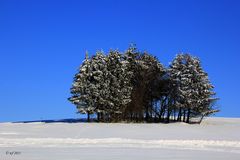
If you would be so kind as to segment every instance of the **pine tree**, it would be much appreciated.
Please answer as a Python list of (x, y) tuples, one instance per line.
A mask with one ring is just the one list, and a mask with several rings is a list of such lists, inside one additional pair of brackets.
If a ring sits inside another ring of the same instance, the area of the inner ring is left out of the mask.
[(203, 116), (207, 116), (219, 111), (214, 108), (213, 107), (214, 102), (219, 98), (214, 98), (215, 92), (213, 92), (214, 87), (209, 80), (208, 75), (203, 69), (202, 69), (200, 60), (198, 58), (194, 57), (193, 58), (192, 63), (193, 63), (195, 70), (194, 82), (194, 86), (196, 89), (196, 95), (195, 105), (197, 105), (197, 107), (194, 107), (192, 111), (188, 114), (188, 118), (187, 122), (189, 122), (190, 115), (191, 116), (196, 116), (200, 115)]
[(128, 72), (128, 68), (127, 62), (123, 60), (122, 55), (117, 51), (110, 51), (109, 55), (107, 57), (107, 62), (108, 76), (105, 78), (108, 83), (109, 94), (107, 96), (107, 100), (108, 104), (106, 109), (109, 114), (111, 119), (119, 119), (122, 114), (124, 111), (127, 105), (131, 100), (130, 96), (131, 98), (132, 87), (130, 82), (131, 72)]
[(170, 119), (175, 120), (178, 115), (178, 121), (183, 121), (189, 123), (191, 117), (201, 117), (201, 119), (218, 111), (214, 107), (214, 103), (218, 100), (214, 97), (213, 86), (209, 81), (207, 73), (203, 71), (201, 64), (199, 59), (188, 54), (181, 54), (177, 55), (166, 72), (166, 70), (157, 58), (147, 53), (139, 52), (133, 44), (123, 54), (116, 50), (111, 50), (106, 56), (102, 52), (98, 52), (89, 59), (87, 53), (85, 59), (80, 67), (78, 72), (75, 76), (71, 91), (72, 96), (68, 99), (76, 105), (79, 113), (88, 114), (88, 122), (91, 114), (97, 115), (99, 121), (105, 122), (126, 120), (135, 121), (144, 121), (148, 122), (155, 121), (161, 121), (170, 122)]
[(109, 85), (107, 79), (108, 73), (106, 60), (106, 56), (101, 52), (97, 52), (95, 56), (92, 57), (91, 62), (91, 73), (92, 77), (91, 82), (91, 90), (90, 94), (91, 94), (92, 101), (94, 101), (94, 106), (95, 104), (94, 110), (97, 114), (98, 120), (102, 119), (101, 118), (100, 115), (104, 114), (105, 108), (108, 104), (106, 103), (106, 99), (107, 99), (106, 95), (109, 95), (109, 88), (108, 90)]
[(79, 72), (75, 75), (73, 84), (71, 89), (71, 93), (72, 95), (69, 99), (72, 103), (76, 105), (79, 113), (86, 114), (87, 112), (88, 118), (88, 122), (90, 119), (90, 114), (93, 114), (94, 112), (94, 102), (91, 96), (91, 91), (92, 85), (91, 81), (92, 77), (91, 61), (88, 57), (88, 53), (86, 53), (86, 55), (85, 59), (80, 67)]
[(156, 93), (154, 93), (158, 87), (157, 87), (159, 79), (163, 75), (164, 71), (164, 67), (163, 66), (157, 59), (157, 58), (152, 56), (147, 53), (142, 53), (138, 51), (137, 50), (135, 46), (136, 45), (131, 45), (127, 51), (125, 52), (124, 57), (128, 62), (129, 68), (133, 74), (131, 78), (131, 81), (133, 88), (131, 96), (131, 102), (128, 106), (126, 110), (126, 117), (130, 117), (130, 120), (134, 119), (138, 121), (142, 121), (145, 116), (145, 120), (148, 121), (153, 117), (150, 114), (156, 111), (152, 108), (153, 104), (154, 103), (152, 103)]
[(143, 97), (140, 91), (141, 90), (140, 86), (140, 82), (142, 81), (140, 76), (141, 69), (139, 65), (140, 59), (140, 52), (138, 52), (136, 46), (132, 44), (130, 46), (125, 52), (123, 56), (124, 60), (126, 63), (128, 67), (127, 68), (127, 72), (131, 73), (131, 75), (129, 78), (131, 84), (133, 88), (132, 87), (131, 97), (131, 101), (127, 106), (124, 114), (125, 118), (126, 119), (131, 121), (139, 119), (139, 117), (142, 117), (142, 109), (141, 105), (143, 100)]
[(152, 107), (153, 107), (154, 96), (155, 98), (156, 94), (156, 92), (159, 87), (158, 88), (161, 79), (165, 72), (165, 70), (163, 66), (158, 60), (157, 58), (147, 53), (145, 53), (141, 55), (140, 65), (141, 67), (142, 85), (140, 86), (144, 89), (143, 92), (143, 96), (144, 100), (143, 101), (143, 105), (145, 116), (145, 121), (151, 121), (152, 117), (151, 113), (154, 111)]
[(179, 111), (178, 118), (180, 122), (183, 115), (183, 121), (189, 123), (191, 115), (197, 116), (203, 114), (204, 111), (210, 113), (212, 109), (209, 108), (212, 95), (214, 95), (214, 92), (212, 92), (213, 87), (210, 83), (208, 79), (207, 74), (202, 70), (199, 59), (188, 54), (178, 54), (173, 61), (168, 71), (169, 73), (170, 80), (172, 83), (173, 89), (175, 94), (173, 95), (175, 106)]

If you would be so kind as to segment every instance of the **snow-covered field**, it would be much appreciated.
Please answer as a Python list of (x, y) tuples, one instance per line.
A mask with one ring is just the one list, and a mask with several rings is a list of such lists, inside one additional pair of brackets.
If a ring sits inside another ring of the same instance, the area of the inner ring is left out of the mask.
[(79, 160), (81, 159), (86, 160), (91, 159), (91, 160), (134, 159), (143, 160), (148, 159), (163, 159), (168, 160), (177, 159), (186, 160), (191, 159), (198, 160), (207, 159), (212, 160), (216, 159), (220, 160), (223, 159), (240, 160), (240, 118), (209, 118), (204, 120), (201, 125), (196, 124), (192, 125), (182, 123), (160, 124), (141, 124), (105, 123), (0, 123), (0, 160), (57, 160)]

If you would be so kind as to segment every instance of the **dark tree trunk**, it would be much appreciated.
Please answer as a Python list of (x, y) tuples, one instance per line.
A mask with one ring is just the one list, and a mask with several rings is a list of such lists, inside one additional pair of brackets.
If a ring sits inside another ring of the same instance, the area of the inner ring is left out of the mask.
[(151, 122), (153, 118), (153, 112), (152, 112), (154, 107), (154, 103), (152, 99), (151, 100), (151, 105), (149, 109), (150, 115), (149, 114), (150, 120)]
[(204, 117), (204, 115), (202, 115), (200, 121), (198, 122), (200, 125)]
[(182, 108), (179, 108), (179, 111), (177, 121), (181, 122), (181, 121), (182, 117), (181, 119), (182, 115)]
[(146, 114), (145, 121), (148, 122), (149, 120), (149, 111), (148, 110), (149, 106), (147, 105), (145, 109)]
[(190, 121), (190, 117), (191, 109), (189, 107), (187, 115), (187, 121), (185, 122), (189, 123)]
[(91, 113), (87, 112), (87, 122), (90, 122), (90, 114)]
[(100, 113), (97, 113), (97, 121), (100, 122)]
[(172, 120), (176, 121), (176, 109), (174, 107), (174, 111), (173, 115), (174, 119)]
[(185, 122), (186, 116), (186, 110), (184, 108), (183, 117), (183, 122)]
[(170, 121), (170, 117), (171, 113), (169, 108), (167, 112), (167, 117), (166, 122), (169, 123)]

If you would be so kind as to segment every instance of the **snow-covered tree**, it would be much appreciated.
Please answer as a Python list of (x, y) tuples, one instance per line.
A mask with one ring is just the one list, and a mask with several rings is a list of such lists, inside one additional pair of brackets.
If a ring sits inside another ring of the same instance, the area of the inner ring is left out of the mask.
[(178, 54), (173, 61), (168, 71), (169, 73), (170, 80), (172, 84), (174, 92), (173, 96), (175, 104), (175, 106), (179, 111), (179, 119), (180, 121), (183, 113), (183, 121), (189, 122), (190, 116), (194, 113), (199, 115), (206, 111), (211, 109), (209, 107), (212, 95), (215, 95), (212, 91), (213, 87), (210, 82), (206, 73), (202, 70), (201, 65), (199, 59), (188, 54)]
[(79, 113), (88, 114), (88, 121), (91, 114), (97, 115), (99, 121), (118, 121), (122, 120), (139, 121), (161, 121), (170, 122), (170, 119), (175, 120), (176, 115), (178, 115), (178, 120), (188, 122), (191, 117), (206, 116), (216, 112), (213, 105), (216, 100), (214, 97), (213, 87), (208, 78), (207, 73), (203, 70), (199, 59), (188, 54), (178, 54), (167, 70), (162, 65), (157, 58), (145, 52), (139, 52), (133, 44), (123, 54), (116, 50), (112, 50), (106, 55), (102, 52), (98, 52), (89, 59), (87, 53), (85, 59), (80, 67), (78, 72), (75, 76), (71, 91), (72, 96), (68, 99), (76, 105)]
[(157, 95), (156, 94), (157, 88), (158, 90), (159, 83), (161, 83), (161, 79), (165, 72), (165, 70), (163, 66), (158, 60), (157, 58), (147, 53), (145, 53), (141, 55), (140, 65), (141, 67), (141, 74), (143, 78), (142, 81), (142, 88), (144, 88), (144, 99), (143, 104), (145, 115), (145, 121), (149, 121), (151, 117), (150, 115), (153, 111), (152, 106), (153, 108), (153, 103), (154, 99)]
[(127, 62), (127, 69), (131, 74), (130, 78), (129, 78), (133, 88), (132, 87), (131, 98), (131, 102), (128, 104), (124, 114), (125, 118), (131, 121), (138, 119), (136, 118), (143, 115), (142, 109), (143, 97), (143, 96), (140, 91), (140, 82), (142, 81), (140, 76), (137, 76), (140, 74), (141, 70), (140, 65), (139, 67), (140, 56), (140, 52), (138, 52), (136, 46), (132, 44), (124, 53), (123, 58), (125, 59), (123, 60)]
[(100, 113), (103, 113), (107, 105), (106, 100), (107, 97), (106, 96), (110, 94), (108, 87), (109, 85), (107, 80), (108, 72), (107, 68), (106, 57), (103, 53), (104, 52), (97, 52), (96, 55), (93, 56), (91, 60), (91, 74), (90, 72), (91, 77), (90, 81), (91, 85), (89, 89), (90, 91), (90, 97), (94, 103), (94, 112), (98, 114), (98, 118), (100, 118)]
[(158, 61), (156, 57), (154, 57), (147, 53), (142, 53), (138, 51), (134, 45), (131, 45), (124, 55), (124, 58), (128, 61), (130, 70), (133, 72), (133, 77), (132, 75), (131, 81), (133, 88), (131, 96), (131, 102), (128, 106), (126, 112), (126, 116), (131, 118), (129, 119), (137, 119), (135, 120), (140, 121), (144, 120), (149, 121), (150, 117), (150, 113), (154, 112), (153, 111), (152, 106), (152, 102), (154, 97), (154, 93), (157, 89), (156, 84), (158, 84), (158, 79), (162, 76), (164, 72), (164, 68), (162, 64)]
[(188, 120), (186, 121), (189, 121), (189, 117), (190, 117), (192, 113), (192, 116), (200, 115), (203, 116), (207, 116), (219, 111), (220, 110), (215, 109), (213, 103), (219, 98), (215, 98), (214, 95), (217, 94), (213, 91), (214, 87), (211, 83), (208, 77), (208, 75), (203, 69), (201, 66), (201, 63), (199, 59), (195, 57), (194, 57), (192, 61), (192, 63), (195, 67), (194, 66), (195, 72), (194, 81), (194, 88), (196, 88), (196, 99), (195, 103), (197, 107), (193, 107), (193, 111), (192, 109), (191, 114), (188, 115)]
[(78, 73), (75, 76), (73, 85), (71, 89), (72, 97), (69, 98), (70, 101), (77, 106), (78, 111), (83, 114), (88, 113), (88, 120), (90, 114), (96, 113), (104, 119), (113, 120), (121, 115), (125, 109), (127, 105), (131, 100), (132, 85), (130, 81), (133, 73), (129, 69), (128, 61), (124, 60), (121, 54), (117, 51), (112, 51), (106, 56), (101, 52), (97, 52), (90, 60), (87, 55), (81, 66)]
[(121, 115), (124, 111), (127, 105), (131, 100), (132, 85), (130, 82), (130, 77), (132, 76), (132, 72), (128, 72), (128, 62), (123, 59), (121, 54), (117, 51), (111, 50), (107, 57), (107, 66), (108, 74), (105, 80), (106, 82), (107, 80), (109, 93), (106, 100), (107, 100), (108, 104), (105, 109), (110, 115), (111, 117), (109, 118), (117, 117), (118, 119), (120, 114)]
[(88, 57), (88, 53), (86, 53), (86, 55), (85, 59), (81, 65), (79, 69), (79, 72), (75, 75), (73, 84), (71, 89), (71, 93), (72, 95), (69, 99), (72, 103), (76, 105), (79, 113), (86, 114), (87, 112), (88, 118), (88, 122), (90, 117), (90, 114), (93, 114), (95, 109), (94, 105), (94, 101), (91, 96), (91, 91), (93, 87), (93, 85), (91, 81), (93, 76), (92, 75), (91, 61)]

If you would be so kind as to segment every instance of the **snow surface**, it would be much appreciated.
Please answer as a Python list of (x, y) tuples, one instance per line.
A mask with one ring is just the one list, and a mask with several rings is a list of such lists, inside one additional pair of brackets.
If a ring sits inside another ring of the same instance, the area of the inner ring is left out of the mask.
[[(240, 160), (240, 118), (208, 118), (200, 125), (197, 124), (191, 125), (183, 123), (159, 124), (144, 124), (104, 123), (0, 123), (0, 159), (33, 160), (46, 160), (57, 159), (61, 160), (96, 159), (100, 160), (115, 159), (137, 159), (141, 160), (150, 159), (181, 159), (185, 160), (190, 159), (223, 159)], [(9, 152), (18, 153), (10, 156)]]

